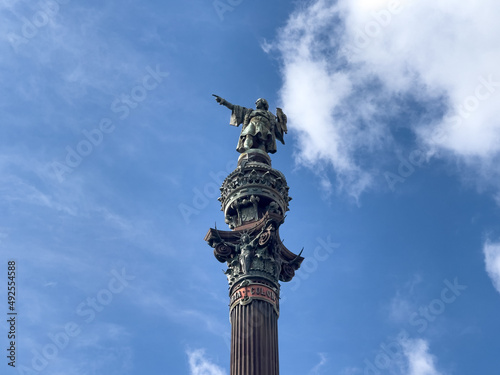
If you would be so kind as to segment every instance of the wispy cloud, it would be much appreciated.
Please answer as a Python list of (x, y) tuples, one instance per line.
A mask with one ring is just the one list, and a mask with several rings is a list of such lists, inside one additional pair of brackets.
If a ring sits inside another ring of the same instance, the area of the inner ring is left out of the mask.
[(318, 353), (319, 357), (320, 357), (320, 361), (310, 370), (308, 374), (311, 375), (316, 375), (321, 374), (321, 370), (327, 362), (328, 360), (326, 353)]
[(195, 350), (187, 350), (186, 353), (188, 357), (190, 370), (190, 375), (226, 375), (226, 371), (222, 368), (214, 363), (206, 357), (205, 350), (203, 349), (197, 349)]
[(211, 333), (225, 339), (227, 336), (227, 331), (228, 327), (217, 317), (203, 311), (191, 308), (184, 305), (183, 301), (175, 300), (172, 295), (168, 295), (161, 291), (160, 292), (154, 291), (155, 287), (146, 283), (140, 287), (139, 295), (135, 300), (139, 308), (148, 313), (160, 314), (177, 323), (185, 324), (187, 326), (199, 325)]
[(396, 340), (385, 346), (383, 351), (378, 354), (373, 361), (365, 360), (365, 366), (363, 370), (359, 368), (348, 368), (343, 371), (347, 374), (381, 374), (386, 372), (397, 375), (445, 375), (437, 369), (437, 360), (436, 356), (430, 353), (428, 341), (421, 338), (410, 338), (403, 330)]
[(417, 308), (413, 301), (413, 297), (415, 286), (422, 282), (422, 278), (419, 274), (415, 274), (397, 290), (395, 295), (390, 302), (388, 309), (388, 315), (394, 323), (407, 323), (408, 319), (411, 315)]
[(488, 240), (483, 247), (483, 251), (485, 258), (486, 270), (488, 275), (491, 279), (494, 286), (500, 294), (500, 242), (491, 242)]
[[(384, 160), (383, 153), (398, 149), (391, 127), (408, 128), (418, 140), (418, 146), (430, 156), (457, 159), (464, 162), (463, 166), (468, 173), (478, 165), (498, 174), (498, 163), (490, 163), (500, 155), (500, 124), (498, 113), (500, 94), (500, 54), (494, 37), (500, 33), (500, 27), (494, 16), (500, 9), (500, 4), (493, 0), (485, 0), (481, 4), (462, 2), (422, 0), (378, 1), (317, 0), (295, 12), (278, 34), (276, 41), (264, 45), (265, 51), (278, 53), (282, 62), (283, 85), (279, 94), (290, 119), (290, 126), (298, 136), (297, 162), (317, 169), (322, 178), (326, 178), (329, 165), (337, 175), (337, 187), (356, 197), (372, 186)], [(482, 173), (480, 177), (486, 185), (493, 182), (491, 174)]]

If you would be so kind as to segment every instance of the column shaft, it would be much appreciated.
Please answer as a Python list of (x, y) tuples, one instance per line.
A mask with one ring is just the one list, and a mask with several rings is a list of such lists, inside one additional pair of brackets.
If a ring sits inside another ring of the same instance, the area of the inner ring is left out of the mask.
[(265, 301), (255, 300), (246, 305), (236, 305), (231, 312), (232, 335), (231, 340), (231, 375), (279, 375), (278, 327), (277, 321), (279, 317), (271, 304)]

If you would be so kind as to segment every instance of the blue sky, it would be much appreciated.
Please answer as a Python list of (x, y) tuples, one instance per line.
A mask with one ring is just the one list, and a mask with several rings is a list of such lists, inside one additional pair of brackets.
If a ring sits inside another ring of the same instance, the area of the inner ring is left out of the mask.
[[(235, 149), (240, 129), (229, 126), (229, 111), (215, 102), (212, 93), (249, 108), (259, 96), (268, 99), (271, 109), (282, 106), (289, 119), (289, 133), (273, 158), (273, 166), (286, 175), (293, 199), (281, 235), (289, 250), (303, 252), (306, 259), (292, 282), (283, 284), (279, 329), (281, 374), (395, 375), (495, 375), (499, 374), (500, 248), (500, 105), (499, 3), (494, 0), (469, 1), (433, 0), (244, 1), (39, 1), (5, 0), (0, 6), (0, 144), (0, 229), (1, 279), (7, 284), (7, 260), (15, 259), (17, 266), (17, 336), (16, 369), (9, 367), (5, 357), (0, 365), (4, 374), (168, 374), (229, 375), (229, 336), (227, 281), (203, 236), (211, 226), (225, 227), (216, 193), (223, 178), (234, 169), (238, 154)], [(6, 287), (2, 289), (2, 345), (8, 348)]]

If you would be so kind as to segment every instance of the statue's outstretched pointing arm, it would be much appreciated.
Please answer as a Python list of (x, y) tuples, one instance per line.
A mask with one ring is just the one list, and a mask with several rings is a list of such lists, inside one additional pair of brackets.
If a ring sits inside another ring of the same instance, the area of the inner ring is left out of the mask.
[(213, 94), (211, 95), (214, 96), (216, 100), (220, 105), (224, 105), (225, 106), (231, 110), (233, 110), (234, 107), (235, 106), (224, 99), (217, 95)]

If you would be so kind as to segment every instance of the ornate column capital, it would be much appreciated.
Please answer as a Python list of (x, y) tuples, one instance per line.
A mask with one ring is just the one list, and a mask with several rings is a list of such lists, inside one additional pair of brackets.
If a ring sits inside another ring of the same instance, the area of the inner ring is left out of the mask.
[(224, 231), (211, 228), (205, 237), (209, 245), (214, 248), (214, 256), (221, 262), (227, 262), (228, 268), (226, 272), (230, 288), (242, 280), (255, 278), (265, 280), (275, 288), (279, 288), (278, 281), (291, 281), (304, 258), (300, 254), (296, 255), (285, 247), (279, 236), (279, 226), (283, 220), (280, 214), (266, 213), (260, 220), (231, 231)]

